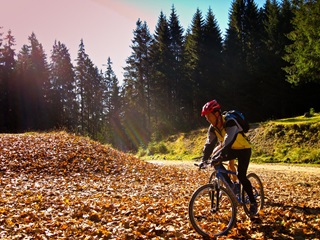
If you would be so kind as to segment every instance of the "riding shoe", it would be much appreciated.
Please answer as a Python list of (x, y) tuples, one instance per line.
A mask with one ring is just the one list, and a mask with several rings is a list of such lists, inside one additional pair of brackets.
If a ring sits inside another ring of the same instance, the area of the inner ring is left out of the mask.
[(257, 215), (258, 211), (258, 207), (256, 201), (255, 203), (251, 203), (250, 206), (250, 211), (249, 209), (250, 212), (251, 217), (252, 216)]

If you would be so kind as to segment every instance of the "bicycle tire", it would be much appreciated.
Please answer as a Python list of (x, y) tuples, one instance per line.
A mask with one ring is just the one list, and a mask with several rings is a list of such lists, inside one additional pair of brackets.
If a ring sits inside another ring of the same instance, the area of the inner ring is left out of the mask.
[[(253, 193), (255, 198), (257, 202), (258, 208), (258, 212), (263, 209), (264, 205), (264, 190), (262, 182), (256, 173), (249, 173), (247, 176), (247, 177), (251, 184), (253, 189)], [(242, 187), (242, 192), (241, 194), (242, 198), (243, 206), (245, 213), (249, 216), (251, 216), (249, 209), (250, 209), (250, 202), (247, 194)]]
[(210, 176), (209, 178), (209, 182), (207, 183), (213, 183), (216, 177), (216, 172), (218, 171), (214, 170), (213, 171)]
[[(237, 205), (233, 199), (229, 190), (222, 186), (217, 191), (214, 183), (210, 183), (202, 186), (195, 190), (190, 200), (188, 210), (189, 220), (193, 228), (201, 235), (205, 238), (213, 238), (216, 236), (225, 235), (234, 225), (236, 221)], [(214, 204), (217, 200), (217, 196), (220, 196), (219, 203), (219, 207), (216, 211), (212, 206), (212, 196), (214, 196)]]

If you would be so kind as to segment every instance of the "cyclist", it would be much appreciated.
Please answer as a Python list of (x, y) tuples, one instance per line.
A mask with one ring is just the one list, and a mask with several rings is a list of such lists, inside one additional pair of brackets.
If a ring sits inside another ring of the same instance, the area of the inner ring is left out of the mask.
[[(248, 196), (250, 201), (250, 215), (257, 215), (257, 204), (253, 194), (251, 182), (246, 177), (251, 155), (251, 146), (250, 144), (242, 132), (241, 126), (233, 119), (226, 120), (224, 116), (221, 113), (221, 108), (219, 104), (215, 99), (205, 104), (202, 109), (201, 116), (205, 116), (210, 125), (208, 131), (207, 140), (204, 146), (202, 162), (200, 163), (200, 167), (206, 165), (209, 158), (213, 153), (213, 158), (217, 158), (223, 161), (227, 161), (235, 159), (238, 159), (238, 171), (237, 176)], [(224, 177), (231, 187), (232, 185), (231, 180), (227, 174), (224, 174)], [(218, 166), (224, 168), (222, 164)], [(218, 145), (216, 148), (215, 146), (218, 141)]]

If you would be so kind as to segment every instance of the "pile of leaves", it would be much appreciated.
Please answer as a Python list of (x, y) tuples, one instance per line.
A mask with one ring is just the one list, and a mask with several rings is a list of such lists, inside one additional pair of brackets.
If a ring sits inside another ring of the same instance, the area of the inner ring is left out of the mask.
[[(5, 134), (0, 135), (0, 239), (202, 239), (189, 224), (187, 209), (190, 196), (196, 188), (207, 181), (210, 171), (200, 171), (196, 169), (157, 165), (140, 160), (130, 155), (122, 153), (86, 138), (68, 134), (64, 132), (17, 134), (13, 135)], [(261, 168), (256, 172), (263, 179), (266, 195), (266, 206), (259, 218), (253, 221), (246, 217), (242, 210), (239, 210), (237, 225), (228, 235), (220, 238), (246, 239), (251, 238), (259, 239), (272, 238), (295, 239), (320, 239), (320, 201), (318, 195), (320, 191), (320, 176), (314, 172), (275, 172)]]

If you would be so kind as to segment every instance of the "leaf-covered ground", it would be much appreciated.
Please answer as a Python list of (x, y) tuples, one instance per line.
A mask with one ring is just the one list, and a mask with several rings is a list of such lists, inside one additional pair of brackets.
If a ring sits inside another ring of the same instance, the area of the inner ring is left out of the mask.
[[(145, 162), (87, 139), (62, 132), (57, 133), (0, 135), (0, 239), (202, 239), (189, 225), (187, 209), (190, 196), (197, 187), (206, 182), (209, 172), (173, 166), (162, 166)], [(252, 221), (246, 217), (242, 210), (239, 211), (237, 225), (228, 235), (219, 239), (320, 239), (320, 172), (273, 171), (263, 168), (254, 170), (263, 180), (266, 196), (266, 207), (260, 214), (259, 219)]]

